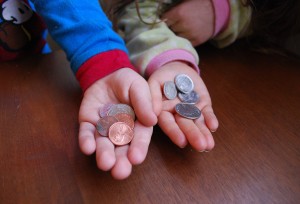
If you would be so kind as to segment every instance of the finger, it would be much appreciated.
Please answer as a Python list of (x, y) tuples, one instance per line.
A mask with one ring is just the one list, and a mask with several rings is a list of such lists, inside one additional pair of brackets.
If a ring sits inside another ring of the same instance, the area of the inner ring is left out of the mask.
[(181, 102), (177, 97), (176, 99), (170, 100), (165, 100), (163, 103), (162, 110), (165, 111), (171, 112), (171, 113), (175, 111), (174, 108), (176, 105), (177, 104)]
[(202, 114), (204, 118), (205, 122), (207, 126), (210, 130), (211, 132), (215, 132), (218, 129), (219, 123), (215, 114), (214, 113), (214, 112), (211, 106), (209, 105), (208, 105), (204, 107), (201, 112), (202, 112)]
[(134, 137), (129, 147), (128, 153), (128, 157), (130, 161), (133, 165), (136, 165), (141, 163), (145, 160), (148, 150), (149, 145), (151, 140), (152, 132), (153, 134), (153, 127), (146, 127), (141, 124), (138, 122), (136, 122), (134, 129)]
[(204, 80), (197, 80), (197, 84), (195, 87), (196, 90), (199, 94), (200, 92), (200, 103), (197, 104), (197, 106), (201, 111), (204, 118), (205, 122), (207, 126), (212, 132), (216, 131), (219, 125), (217, 118), (212, 108), (211, 102), (211, 98), (207, 89), (203, 81)]
[(191, 43), (193, 47), (195, 47), (200, 45), (204, 42), (202, 40), (195, 38), (189, 37), (191, 38), (187, 37), (185, 38), (188, 39)]
[(112, 169), (115, 164), (116, 160), (113, 143), (106, 137), (104, 137), (100, 136), (96, 138), (96, 160), (98, 168), (104, 171), (108, 171), (108, 170)]
[(186, 36), (189, 36), (193, 34), (191, 33), (186, 31), (188, 31), (187, 25), (180, 21), (176, 21), (178, 22), (174, 23), (168, 27), (174, 32), (174, 33), (179, 34)]
[(154, 111), (153, 112), (152, 100), (148, 83), (146, 81), (142, 80), (138, 80), (134, 81), (130, 88), (130, 92), (129, 93), (131, 102), (136, 114), (139, 121), (146, 126), (154, 126), (157, 122), (157, 117)]
[(174, 33), (178, 36), (189, 40), (190, 42), (192, 40), (190, 35), (192, 35), (190, 33), (186, 32), (174, 31), (176, 30), (172, 28), (174, 27), (171, 28)]
[(162, 16), (162, 18), (169, 27), (172, 26), (172, 25), (177, 23), (180, 19), (181, 18), (176, 17), (179, 15), (177, 15), (175, 10), (171, 9), (169, 11), (165, 12)]
[(95, 131), (95, 127), (93, 124), (86, 122), (82, 122), (80, 123), (79, 132), (79, 146), (82, 152), (85, 154), (89, 155), (95, 152), (96, 148), (95, 136), (94, 135)]
[(193, 80), (195, 83), (195, 90), (200, 94), (201, 98), (201, 102), (205, 101), (205, 103), (210, 104), (211, 104), (211, 99), (207, 88), (204, 82), (200, 76), (200, 79), (197, 75), (198, 79), (194, 79), (193, 75), (192, 78), (193, 76)]
[(189, 40), (192, 45), (195, 46), (199, 45), (203, 43), (202, 39), (197, 36), (193, 36), (191, 32), (187, 32), (181, 31), (181, 30), (177, 28), (178, 29), (174, 28), (174, 30), (172, 27), (173, 32), (178, 36), (186, 39)]
[(159, 115), (162, 109), (162, 91), (160, 83), (158, 81), (149, 79), (148, 84), (149, 82), (149, 87), (151, 92), (153, 107), (154, 111), (157, 116)]
[(175, 119), (182, 132), (183, 132), (191, 146), (197, 151), (201, 152), (205, 150), (207, 145), (206, 139), (205, 137), (194, 122), (193, 120), (187, 119), (180, 116), (176, 114), (175, 117)]
[(165, 111), (161, 111), (163, 112), (159, 115), (158, 122), (158, 123), (163, 132), (178, 146), (182, 148), (183, 148), (187, 145), (187, 141), (184, 134), (179, 127), (176, 122), (173, 114), (169, 112)]
[(213, 149), (215, 145), (214, 139), (210, 131), (207, 127), (205, 123), (203, 118), (199, 119), (198, 119), (194, 121), (196, 125), (199, 129), (200, 131), (203, 135), (205, 137), (206, 143), (205, 151), (209, 151)]
[(128, 148), (128, 144), (124, 146), (116, 147), (115, 150), (116, 158), (116, 162), (111, 172), (112, 175), (115, 179), (122, 180), (126, 178), (130, 175), (132, 170), (132, 166), (130, 162), (127, 157)]
[[(165, 18), (163, 17), (162, 19), (171, 30), (173, 29), (171, 29), (172, 25), (174, 25), (176, 22), (169, 19), (170, 18)], [(173, 18), (173, 20), (174, 20), (174, 19)]]

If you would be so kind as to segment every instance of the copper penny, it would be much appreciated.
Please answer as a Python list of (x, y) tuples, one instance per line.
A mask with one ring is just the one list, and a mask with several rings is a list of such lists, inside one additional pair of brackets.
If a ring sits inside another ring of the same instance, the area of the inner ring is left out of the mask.
[(134, 133), (133, 132), (133, 131), (126, 123), (122, 122), (115, 122), (109, 129), (109, 139), (116, 145), (125, 145), (129, 143), (130, 143), (133, 138)]
[(132, 130), (134, 127), (134, 120), (133, 120), (131, 115), (124, 113), (120, 113), (113, 116), (119, 121), (117, 122), (122, 122), (126, 123)]
[(113, 116), (105, 116), (101, 118), (100, 118), (97, 123), (96, 126), (97, 131), (98, 131), (101, 136), (108, 136), (110, 126), (115, 123), (119, 121)]

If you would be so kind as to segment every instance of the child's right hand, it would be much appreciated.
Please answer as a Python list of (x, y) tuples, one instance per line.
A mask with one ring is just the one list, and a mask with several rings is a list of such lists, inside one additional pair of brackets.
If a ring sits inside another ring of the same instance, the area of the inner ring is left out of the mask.
[[(116, 179), (125, 179), (131, 174), (132, 166), (143, 162), (147, 154), (149, 144), (151, 139), (153, 128), (157, 121), (157, 117), (153, 110), (149, 87), (145, 79), (131, 69), (123, 68), (97, 81), (86, 90), (79, 111), (79, 121), (80, 125), (79, 134), (79, 145), (82, 152), (88, 155), (96, 152), (96, 161), (99, 168), (104, 171), (111, 171), (112, 176)], [(99, 110), (103, 105), (113, 103), (122, 103), (130, 105), (134, 109), (137, 119), (135, 122), (134, 137), (130, 144), (131, 145), (116, 146), (110, 141), (108, 137), (103, 137), (98, 134), (95, 127), (97, 122), (99, 119)]]
[[(182, 62), (171, 62), (158, 69), (149, 77), (148, 81), (152, 95), (155, 112), (160, 112), (158, 119), (158, 123), (160, 127), (169, 138), (177, 145), (182, 148), (186, 146), (189, 143), (196, 151), (210, 151), (214, 146), (214, 140), (211, 132), (217, 131), (218, 125), (218, 121), (213, 111), (211, 103), (211, 99), (207, 89), (202, 79), (193, 68)], [(193, 81), (195, 86), (194, 90), (200, 95), (200, 102), (196, 106), (202, 111), (201, 117), (195, 120), (186, 119), (177, 114), (174, 109), (175, 105), (181, 101), (178, 98), (171, 100), (166, 99), (163, 94), (163, 86), (166, 81), (174, 81), (176, 74), (187, 74)]]

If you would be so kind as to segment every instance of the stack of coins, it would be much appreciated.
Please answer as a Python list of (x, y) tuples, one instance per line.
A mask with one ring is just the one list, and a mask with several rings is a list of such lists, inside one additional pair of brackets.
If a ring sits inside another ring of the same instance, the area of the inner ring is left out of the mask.
[(163, 92), (166, 98), (170, 100), (174, 99), (177, 97), (180, 99), (181, 103), (176, 104), (175, 109), (176, 112), (181, 116), (190, 119), (196, 119), (200, 117), (201, 115), (201, 111), (194, 105), (200, 101), (200, 98), (198, 94), (194, 89), (194, 84), (191, 78), (187, 75), (183, 74), (180, 74), (176, 76), (174, 81), (168, 81), (164, 83)]
[(100, 119), (97, 121), (96, 128), (97, 130), (101, 136), (108, 137), (111, 141), (113, 143), (118, 146), (123, 145), (130, 143), (133, 138), (134, 134), (133, 132), (134, 126), (135, 114), (133, 110), (129, 105), (125, 104), (107, 104), (99, 110)]

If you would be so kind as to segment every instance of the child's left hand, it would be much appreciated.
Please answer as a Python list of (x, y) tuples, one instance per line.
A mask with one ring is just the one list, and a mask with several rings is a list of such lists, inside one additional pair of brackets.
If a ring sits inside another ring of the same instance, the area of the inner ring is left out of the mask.
[[(218, 121), (213, 111), (211, 103), (211, 99), (207, 89), (202, 79), (193, 68), (182, 62), (171, 62), (158, 69), (149, 77), (148, 81), (150, 88), (153, 101), (154, 111), (160, 113), (158, 117), (158, 123), (160, 127), (169, 138), (177, 145), (183, 148), (189, 143), (196, 151), (208, 151), (214, 148), (214, 140), (211, 132), (215, 132), (218, 127)], [(195, 86), (194, 90), (200, 95), (200, 101), (196, 105), (201, 111), (201, 117), (195, 120), (186, 119), (177, 114), (174, 109), (175, 105), (181, 101), (178, 98), (171, 100), (166, 99), (163, 94), (163, 86), (166, 81), (174, 81), (176, 74), (187, 74), (193, 81)]]

